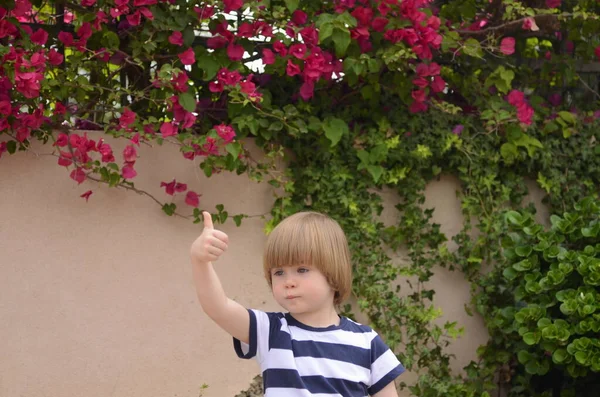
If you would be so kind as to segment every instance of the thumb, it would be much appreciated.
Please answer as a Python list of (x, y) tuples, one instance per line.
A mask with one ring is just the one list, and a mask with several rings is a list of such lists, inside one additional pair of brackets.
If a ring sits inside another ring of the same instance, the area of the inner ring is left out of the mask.
[(204, 224), (204, 228), (207, 229), (214, 229), (214, 228), (211, 215), (209, 212), (205, 211), (203, 211)]

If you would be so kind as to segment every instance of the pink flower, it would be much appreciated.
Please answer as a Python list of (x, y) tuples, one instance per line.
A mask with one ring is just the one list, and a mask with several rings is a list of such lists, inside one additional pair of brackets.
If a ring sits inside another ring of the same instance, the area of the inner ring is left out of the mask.
[(177, 134), (177, 126), (175, 125), (171, 122), (165, 122), (161, 125), (160, 130), (163, 138), (165, 138), (171, 136), (173, 136)]
[(232, 42), (228, 45), (227, 50), (227, 54), (230, 60), (235, 61), (239, 61), (243, 59), (244, 51), (244, 50), (243, 46), (235, 44)]
[(378, 32), (382, 32), (384, 31), (386, 26), (389, 22), (387, 18), (381, 17), (375, 17), (371, 23), (372, 29)]
[(599, 45), (595, 48), (594, 53), (595, 55), (598, 59), (600, 62), (600, 45)]
[(60, 31), (58, 35), (58, 39), (67, 47), (72, 45), (74, 41), (72, 34), (69, 32)]
[(136, 161), (137, 159), (137, 152), (134, 146), (132, 145), (127, 145), (123, 151), (123, 157), (126, 163), (132, 163)]
[(446, 83), (441, 76), (437, 75), (438, 76), (435, 76), (431, 85), (432, 90), (436, 93), (441, 92), (445, 89), (446, 85)]
[(76, 169), (71, 172), (70, 177), (74, 180), (80, 184), (86, 179), (86, 175), (82, 168), (81, 167), (77, 167)]
[(505, 55), (510, 55), (514, 53), (515, 51), (515, 39), (512, 37), (506, 37), (502, 39), (500, 47), (500, 51)]
[(182, 183), (178, 183), (174, 178), (172, 182), (167, 183), (165, 182), (161, 182), (160, 186), (165, 188), (165, 192), (170, 195), (172, 196), (177, 192), (183, 192), (187, 190), (187, 185)]
[(426, 91), (422, 89), (420, 90), (418, 90), (412, 91), (412, 96), (415, 101), (420, 102), (424, 102), (426, 98)]
[(15, 77), (16, 89), (27, 98), (34, 98), (39, 96), (39, 91), (41, 87), (40, 81), (43, 79), (43, 75), (40, 73), (29, 72), (25, 73), (20, 73), (16, 70)]
[(228, 125), (224, 124), (222, 124), (214, 127), (214, 128), (219, 136), (223, 139), (226, 144), (229, 143), (235, 138), (236, 134), (232, 127)]
[(304, 11), (300, 10), (295, 10), (292, 14), (292, 22), (293, 22), (297, 25), (302, 25), (306, 23), (308, 18), (307, 19), (307, 15)]
[(2, 154), (7, 151), (7, 147), (6, 142), (1, 142), (0, 145), (0, 159), (2, 155)]
[(61, 65), (64, 59), (63, 55), (59, 53), (53, 48), (48, 52), (48, 59), (50, 63), (51, 64), (56, 66)]
[(179, 92), (186, 92), (188, 89), (188, 80), (189, 80), (188, 76), (186, 72), (182, 70), (180, 72), (173, 76), (171, 80), (174, 89)]
[(194, 207), (198, 207), (199, 205), (199, 199), (200, 195), (192, 191), (188, 191), (186, 195), (185, 202), (187, 204), (190, 206)]
[(511, 90), (507, 97), (507, 101), (513, 106), (517, 107), (523, 103), (525, 102), (525, 97), (524, 93), (518, 90), (514, 89), (512, 90)]
[(561, 0), (546, 0), (546, 6), (549, 8), (558, 8), (561, 4)]
[(427, 104), (426, 104), (423, 102), (414, 101), (409, 108), (409, 111), (412, 113), (418, 113), (426, 111), (428, 108)]
[(182, 46), (183, 44), (183, 37), (182, 33), (178, 31), (174, 31), (169, 37), (168, 40), (171, 44), (179, 46)]
[(7, 116), (11, 114), (12, 110), (10, 102), (7, 100), (4, 100), (0, 101), (0, 114)]
[(242, 7), (243, 3), (243, 0), (223, 0), (224, 6), (225, 4), (224, 12), (227, 13), (232, 12), (230, 11), (235, 11)]
[(195, 54), (193, 49), (189, 47), (189, 49), (178, 55), (181, 62), (185, 65), (191, 65), (195, 63)]
[(292, 45), (291, 45), (289, 49), (291, 55), (299, 59), (303, 59), (307, 49), (305, 45), (301, 43), (297, 43)]
[(273, 52), (269, 49), (263, 49), (262, 52), (263, 55), (262, 60), (263, 64), (267, 65), (272, 64), (275, 62), (275, 56)]
[(47, 41), (48, 38), (48, 34), (44, 29), (40, 28), (37, 31), (30, 36), (31, 41), (36, 44), (40, 45), (44, 45)]
[(89, 7), (93, 6), (96, 2), (96, 0), (82, 0), (81, 3), (81, 5), (85, 7)]
[(81, 195), (80, 196), (81, 198), (85, 198), (86, 202), (90, 199), (89, 198), (92, 194), (93, 193), (92, 190), (89, 190), (87, 191)]
[(305, 81), (301, 87), (299, 93), (301, 98), (305, 101), (307, 101), (313, 97), (314, 93), (314, 82), (310, 81)]
[(54, 112), (55, 115), (63, 115), (65, 114), (67, 109), (66, 108), (61, 102), (56, 102)]
[(280, 41), (276, 41), (275, 43), (274, 41), (273, 47), (274, 51), (281, 55), (283, 57), (287, 55), (287, 49), (285, 45)]
[(213, 81), (209, 82), (209, 90), (214, 93), (222, 92), (224, 90), (224, 86), (218, 79), (217, 81)]
[(123, 167), (121, 171), (122, 171), (121, 175), (122, 175), (124, 179), (132, 179), (136, 177), (137, 173), (133, 166), (135, 164), (127, 162)]
[(289, 76), (294, 76), (301, 73), (300, 67), (291, 61), (291, 59), (288, 59), (287, 64), (286, 70), (286, 74)]
[(123, 113), (120, 117), (119, 119), (119, 123), (121, 127), (127, 127), (134, 123), (136, 118), (136, 113), (132, 111), (128, 108), (125, 108)]

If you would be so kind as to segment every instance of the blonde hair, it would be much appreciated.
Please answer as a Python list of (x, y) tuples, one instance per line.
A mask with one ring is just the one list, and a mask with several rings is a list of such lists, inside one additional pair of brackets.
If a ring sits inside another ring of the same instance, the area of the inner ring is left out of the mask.
[(326, 278), (329, 284), (335, 292), (334, 304), (338, 305), (350, 296), (352, 285), (352, 268), (350, 254), (346, 237), (340, 225), (333, 219), (323, 214), (315, 212), (299, 212), (285, 219), (275, 227), (268, 237), (265, 247), (263, 261), (263, 267), (266, 280), (272, 287), (271, 270), (275, 268), (303, 264), (315, 266)]

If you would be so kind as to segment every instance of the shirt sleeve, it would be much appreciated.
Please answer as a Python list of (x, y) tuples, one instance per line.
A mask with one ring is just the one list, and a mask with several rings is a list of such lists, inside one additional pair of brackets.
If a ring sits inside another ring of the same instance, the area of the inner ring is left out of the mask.
[(260, 364), (269, 349), (269, 339), (271, 332), (271, 330), (276, 324), (277, 317), (275, 313), (267, 313), (257, 310), (249, 309), (250, 322), (249, 329), (249, 344), (244, 343), (237, 339), (233, 338), (234, 349), (237, 355), (243, 359), (249, 359), (256, 358)]
[(371, 370), (370, 381), (368, 387), (368, 391), (369, 395), (374, 395), (380, 391), (406, 370), (399, 361), (396, 356), (380, 337), (379, 335), (376, 335), (371, 342)]

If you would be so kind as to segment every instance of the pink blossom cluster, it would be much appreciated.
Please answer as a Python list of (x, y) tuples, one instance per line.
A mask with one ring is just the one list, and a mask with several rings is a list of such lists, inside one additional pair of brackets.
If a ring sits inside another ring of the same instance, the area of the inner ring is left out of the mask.
[(515, 89), (516, 90), (511, 90), (507, 97), (508, 103), (515, 107), (517, 111), (517, 117), (520, 122), (529, 126), (533, 122), (534, 111), (527, 101), (523, 92)]

